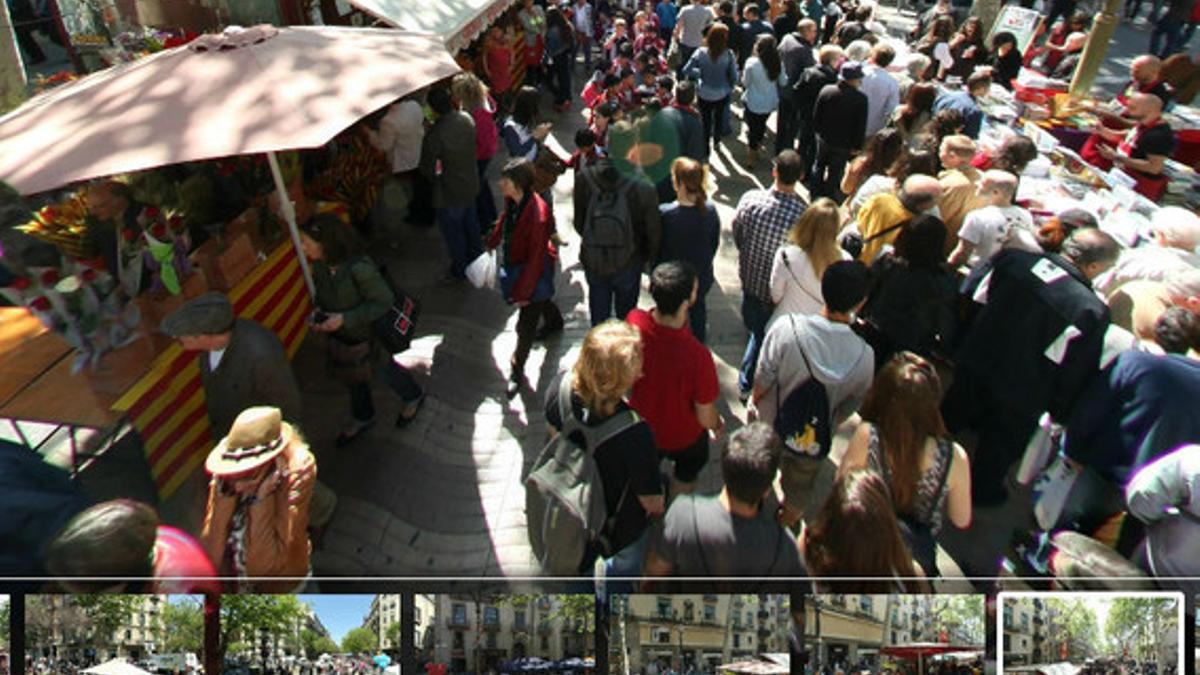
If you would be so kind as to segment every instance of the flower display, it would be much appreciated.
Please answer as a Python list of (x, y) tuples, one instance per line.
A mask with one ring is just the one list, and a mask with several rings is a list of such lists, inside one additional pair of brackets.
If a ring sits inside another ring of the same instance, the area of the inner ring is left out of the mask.
[(56, 246), (69, 257), (78, 258), (84, 257), (85, 237), (89, 226), (86, 196), (80, 192), (63, 202), (46, 206), (36, 212), (32, 220), (18, 228), (22, 231), (36, 238)]
[(136, 339), (139, 316), (137, 304), (131, 303), (108, 272), (81, 261), (70, 261), (61, 268), (30, 269), (28, 276), (18, 277), (0, 289), (0, 294), (13, 305), (26, 307), (46, 328), (59, 334), (78, 352), (73, 368), (73, 373), (95, 364), (104, 353), (125, 345)]

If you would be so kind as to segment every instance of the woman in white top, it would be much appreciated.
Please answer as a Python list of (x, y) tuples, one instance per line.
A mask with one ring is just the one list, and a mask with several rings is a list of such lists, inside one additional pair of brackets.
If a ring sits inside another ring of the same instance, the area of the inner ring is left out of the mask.
[(948, 70), (954, 65), (954, 59), (951, 52), (950, 43), (954, 36), (955, 28), (954, 19), (946, 15), (938, 16), (930, 26), (926, 34), (918, 44), (915, 50), (933, 59), (930, 68), (934, 71), (925, 73), (927, 79), (944, 79)]
[(839, 246), (836, 239), (840, 224), (840, 212), (835, 202), (827, 198), (820, 198), (813, 202), (803, 213), (789, 232), (788, 239), (775, 253), (770, 281), (772, 299), (776, 306), (772, 319), (791, 312), (809, 315), (819, 314), (824, 305), (821, 289), (821, 277), (831, 263), (850, 258)]

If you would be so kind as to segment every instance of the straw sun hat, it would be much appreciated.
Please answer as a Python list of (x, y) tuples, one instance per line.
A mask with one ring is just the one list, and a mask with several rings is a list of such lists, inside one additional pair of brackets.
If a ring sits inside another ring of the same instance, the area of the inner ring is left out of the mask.
[(293, 427), (282, 420), (281, 410), (274, 407), (251, 407), (238, 415), (227, 436), (210, 452), (205, 465), (208, 473), (217, 477), (229, 477), (250, 473), (272, 461), (282, 453), (295, 437)]

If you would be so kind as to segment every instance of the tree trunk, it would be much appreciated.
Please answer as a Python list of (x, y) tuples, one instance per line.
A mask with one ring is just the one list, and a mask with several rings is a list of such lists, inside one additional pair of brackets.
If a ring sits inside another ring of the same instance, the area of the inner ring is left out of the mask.
[(722, 648), (722, 655), (723, 663), (731, 663), (732, 636), (732, 625), (735, 611), (740, 613), (740, 608), (737, 610), (734, 609), (736, 601), (742, 597), (738, 595), (732, 595), (729, 600), (730, 604), (727, 610), (725, 629)]
[[(892, 622), (892, 616), (895, 600), (895, 596), (889, 593), (885, 607), (885, 617), (882, 625), (881, 646), (888, 646)], [(882, 663), (882, 653), (879, 654), (877, 666)]]
[(619, 628), (621, 633), (620, 637), (623, 668), (623, 675), (630, 675), (630, 656), (628, 644), (627, 633), (628, 597), (622, 599), (621, 605)]
[(212, 594), (204, 596), (204, 661), (206, 673), (221, 673), (223, 669), (224, 651), (226, 647), (220, 633), (220, 599), (218, 595)]

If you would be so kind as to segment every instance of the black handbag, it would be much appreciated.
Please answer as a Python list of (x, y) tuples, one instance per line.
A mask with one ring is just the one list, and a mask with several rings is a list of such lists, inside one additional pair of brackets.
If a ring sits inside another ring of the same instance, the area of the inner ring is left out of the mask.
[(420, 313), (420, 301), (415, 297), (400, 290), (394, 283), (385, 266), (379, 265), (378, 270), (392, 291), (394, 299), (392, 304), (385, 313), (372, 323), (372, 331), (381, 346), (393, 355), (406, 351), (410, 347), (415, 335), (417, 321)]

